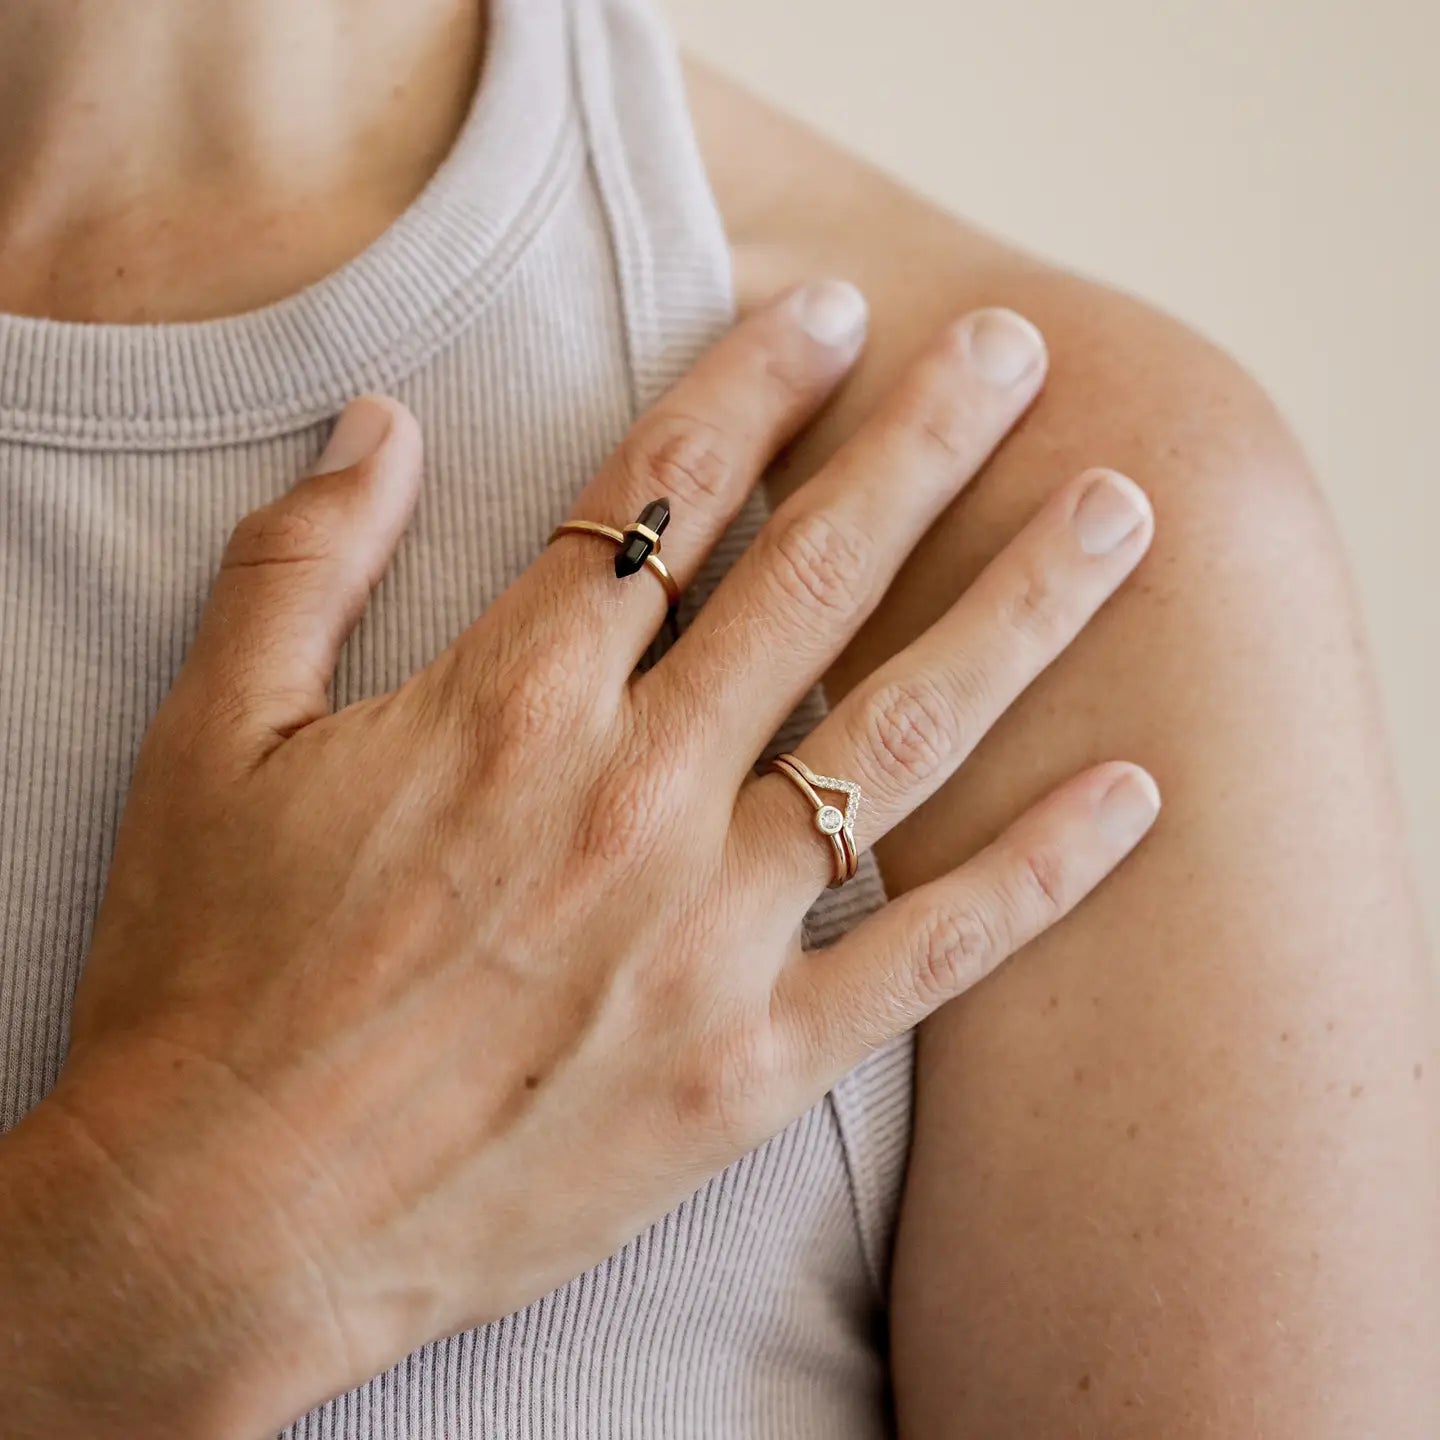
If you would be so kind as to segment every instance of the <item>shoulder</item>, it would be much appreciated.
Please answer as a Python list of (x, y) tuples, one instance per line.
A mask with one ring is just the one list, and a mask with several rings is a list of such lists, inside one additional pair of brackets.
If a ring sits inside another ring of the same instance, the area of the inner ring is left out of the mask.
[[(1148, 436), (1165, 435), (1165, 456), (1143, 455), (1144, 460), (1187, 461), (1191, 483), (1264, 483), (1300, 506), (1320, 510), (1300, 449), (1261, 389), (1229, 356), (1174, 320), (1135, 299), (1045, 263), (944, 210), (715, 74), (691, 63), (686, 70), (702, 150), (730, 241), (738, 300), (742, 310), (801, 280), (829, 273), (853, 280), (866, 292), (873, 310), (872, 344), (851, 385), (809, 439), (779, 483), (803, 473), (848, 434), (921, 346), (949, 319), (979, 306), (1006, 305), (1025, 313), (1045, 334), (1053, 358), (1047, 392), (1026, 426), (1028, 433), (1063, 431), (1068, 441), (1055, 459), (1124, 466), (1126, 457), (1113, 454), (1117, 432), (1141, 422)], [(1163, 488), (1174, 465), (1161, 464), (1153, 478)], [(1016, 493), (1016, 503), (1027, 504), (1039, 496)]]
[[(974, 760), (880, 847), (891, 890), (908, 889), (960, 864), (1049, 786), (1101, 758), (1133, 758), (1158, 777), (1167, 808), (1146, 844), (1074, 916), (921, 1028), (915, 1129), (892, 1292), (895, 1372), (903, 1432), (1069, 1433), (1082, 1402), (1095, 1433), (1206, 1435), (1262, 1426), (1279, 1434), (1423, 1433), (1419, 1415), (1440, 1415), (1440, 1389), (1413, 1386), (1440, 1331), (1434, 1218), (1418, 1197), (1435, 1193), (1433, 1010), (1374, 694), (1346, 569), (1304, 456), (1262, 391), (1228, 356), (1152, 308), (1034, 260), (936, 208), (724, 83), (695, 70), (690, 77), (703, 147), (731, 240), (742, 306), (817, 273), (855, 280), (872, 300), (872, 343), (850, 384), (773, 479), (781, 490), (799, 483), (852, 432), (922, 344), (951, 317), (982, 306), (1009, 305), (1040, 326), (1052, 354), (1047, 387), (1031, 413), (932, 531), (829, 679), (832, 693), (851, 687), (943, 613), (1056, 486), (1088, 466), (1113, 466), (1139, 481), (1156, 506), (1156, 543), (1134, 578), (984, 740)], [(1343, 1377), (1324, 1358), (1354, 1357)]]
[[(977, 482), (957, 501), (920, 553), (945, 555), (944, 579), (927, 583), (919, 566), (904, 576), (881, 614), (829, 679), (842, 691), (933, 619), (1060, 483), (1084, 468), (1104, 464), (1132, 474), (1157, 506), (1157, 540), (1150, 560), (1098, 629), (1077, 647), (1089, 669), (1062, 661), (1061, 674), (1148, 703), (1153, 693), (1137, 671), (1106, 673), (1152, 648), (1184, 657), (1194, 681), (1238, 679), (1263, 650), (1254, 620), (1262, 615), (1301, 667), (1322, 647), (1362, 691), (1349, 586), (1327, 514), (1300, 448), (1264, 392), (1233, 359), (1189, 329), (1137, 300), (1034, 259), (931, 203), (722, 79), (692, 65), (688, 77), (703, 150), (731, 243), (742, 309), (799, 280), (830, 273), (856, 281), (872, 301), (872, 337), (866, 356), (845, 390), (772, 479), (781, 493), (799, 483), (857, 427), (919, 349), (948, 321), (973, 308), (1004, 304), (1028, 316), (1045, 335), (1052, 362), (1044, 395)], [(902, 857), (886, 856), (891, 882), (919, 880)], [(1232, 627), (1243, 611), (1251, 639), (1240, 649)], [(1035, 743), (1052, 749), (1052, 739), (1032, 726)], [(1270, 717), (1279, 732), (1289, 728), (1288, 714)]]

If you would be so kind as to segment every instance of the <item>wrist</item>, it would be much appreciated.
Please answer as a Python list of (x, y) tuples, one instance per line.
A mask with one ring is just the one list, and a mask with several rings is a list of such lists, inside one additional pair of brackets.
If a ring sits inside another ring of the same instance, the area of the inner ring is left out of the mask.
[(306, 1404), (295, 1395), (297, 1347), (284, 1351), (266, 1324), (264, 1299), (204, 1256), (195, 1225), (130, 1171), (131, 1155), (91, 1132), (68, 1105), (52, 1096), (0, 1141), (0, 1374), (6, 1435), (62, 1440), (83, 1436), (250, 1440), (274, 1432)]

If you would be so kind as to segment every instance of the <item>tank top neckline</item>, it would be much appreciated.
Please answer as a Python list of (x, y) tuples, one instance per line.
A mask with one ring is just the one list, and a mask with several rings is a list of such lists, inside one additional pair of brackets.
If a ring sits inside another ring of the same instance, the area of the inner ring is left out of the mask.
[(83, 449), (164, 450), (237, 443), (291, 431), (332, 414), (358, 392), (391, 389), (472, 320), (526, 251), (584, 159), (584, 143), (572, 86), (568, 0), (491, 0), (485, 60), (475, 99), (449, 154), (413, 203), (356, 258), (302, 291), (256, 310), (206, 321), (131, 325), (58, 321), (0, 313), (0, 439)]

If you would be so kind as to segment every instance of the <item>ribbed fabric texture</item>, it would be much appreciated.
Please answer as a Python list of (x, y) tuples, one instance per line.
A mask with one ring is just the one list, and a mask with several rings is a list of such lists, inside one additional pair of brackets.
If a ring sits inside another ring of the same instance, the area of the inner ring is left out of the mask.
[[(0, 316), (0, 1125), (10, 1126), (53, 1085), (64, 1054), (69, 1011), (138, 741), (184, 656), (227, 533), (240, 516), (281, 492), (314, 458), (339, 407), (365, 389), (394, 392), (415, 410), (427, 438), (427, 476), (418, 515), (339, 668), (337, 703), (392, 688), (433, 657), (523, 569), (634, 415), (679, 375), (731, 317), (727, 251), (691, 135), (674, 55), (644, 0), (495, 0), (486, 72), (471, 116), (450, 157), (416, 204), (358, 260), (298, 296), (245, 316), (185, 326), (83, 326)], [(874, 1055), (813, 1110), (591, 1272), (505, 1321), (433, 1346), (297, 1423), (302, 1437), (455, 1437), (864, 1440), (889, 1433), (882, 1294), (909, 1133), (912, 1048), (907, 1040)], [(810, 944), (826, 944), (882, 901), (878, 876), (867, 858), (855, 883), (822, 899), (806, 922)], [(757, 497), (720, 547), (682, 613), (683, 623), (753, 536), (764, 514)], [(790, 720), (776, 747), (795, 741), (824, 711), (817, 693)]]

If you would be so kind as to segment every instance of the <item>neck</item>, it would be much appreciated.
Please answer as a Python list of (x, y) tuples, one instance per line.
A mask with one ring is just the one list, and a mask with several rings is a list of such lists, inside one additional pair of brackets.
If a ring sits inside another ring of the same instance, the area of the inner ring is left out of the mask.
[(0, 7), (0, 310), (59, 318), (124, 322), (196, 319), (253, 308), (294, 292), (353, 257), (408, 206), (440, 163), (463, 122), (479, 71), (485, 25), (481, 0), (41, 0), (6, 0)]

